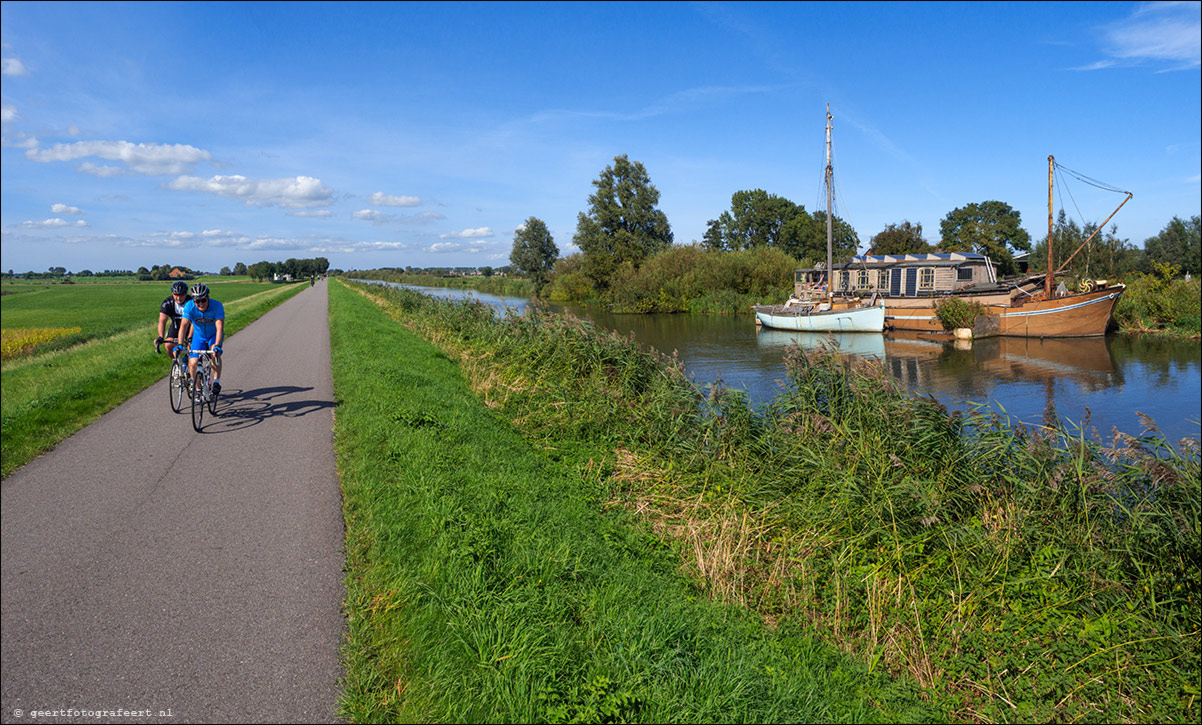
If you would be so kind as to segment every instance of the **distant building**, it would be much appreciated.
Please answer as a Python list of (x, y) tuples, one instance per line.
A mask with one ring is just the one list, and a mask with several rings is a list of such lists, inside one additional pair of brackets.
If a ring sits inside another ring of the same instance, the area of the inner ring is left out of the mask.
[(180, 278), (187, 277), (186, 273), (182, 271), (178, 268), (173, 268), (169, 274), (168, 273), (169, 278), (175, 279)]

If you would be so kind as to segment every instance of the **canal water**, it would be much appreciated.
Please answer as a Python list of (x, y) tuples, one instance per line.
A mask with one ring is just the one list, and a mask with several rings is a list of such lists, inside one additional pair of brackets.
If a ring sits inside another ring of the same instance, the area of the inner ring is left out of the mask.
[[(765, 405), (781, 391), (785, 376), (784, 359), (787, 346), (797, 344), (808, 348), (833, 341), (846, 354), (875, 358), (911, 392), (934, 397), (950, 409), (965, 411), (977, 403), (1031, 425), (1045, 425), (1055, 420), (1085, 427), (1086, 433), (1109, 443), (1114, 428), (1132, 435), (1146, 434), (1145, 415), (1170, 442), (1199, 437), (1202, 402), (1202, 342), (1115, 334), (1102, 338), (1055, 339), (995, 338), (958, 343), (933, 334), (897, 332), (827, 335), (759, 329), (750, 316), (695, 315), (689, 314), (617, 315), (597, 310), (552, 305), (552, 309), (592, 321), (595, 325), (634, 337), (640, 344), (677, 357), (699, 386), (717, 383), (745, 391), (753, 406)], [(434, 287), (410, 287), (431, 296), (450, 299), (475, 298), (505, 313), (523, 314), (530, 300)]]

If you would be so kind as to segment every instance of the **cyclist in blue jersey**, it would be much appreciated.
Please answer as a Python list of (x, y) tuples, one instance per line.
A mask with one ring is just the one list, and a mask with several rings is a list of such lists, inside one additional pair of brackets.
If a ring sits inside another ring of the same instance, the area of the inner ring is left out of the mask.
[(220, 388), (222, 343), (224, 339), (224, 310), (222, 304), (215, 300), (211, 300), (209, 288), (204, 283), (198, 283), (191, 288), (190, 292), (192, 299), (185, 305), (181, 318), (180, 337), (184, 337), (193, 328), (190, 347), (189, 372), (190, 377), (195, 380), (199, 351), (212, 350), (215, 354), (213, 360), (214, 379), (213, 384), (213, 393), (220, 393)]
[[(176, 338), (178, 344), (182, 344), (179, 337), (180, 322), (184, 307), (190, 299), (188, 292), (188, 287), (185, 282), (177, 280), (171, 284), (171, 296), (161, 302), (155, 347), (157, 353), (165, 338)], [(172, 359), (176, 357), (174, 345), (169, 352)]]

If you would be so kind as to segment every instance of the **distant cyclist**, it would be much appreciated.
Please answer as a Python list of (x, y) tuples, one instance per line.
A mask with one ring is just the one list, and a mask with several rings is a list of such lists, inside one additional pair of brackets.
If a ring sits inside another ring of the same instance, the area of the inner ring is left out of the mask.
[(190, 288), (191, 299), (184, 308), (181, 319), (181, 335), (185, 335), (193, 328), (190, 347), (189, 372), (190, 378), (195, 379), (199, 351), (212, 350), (215, 354), (213, 360), (214, 379), (212, 388), (214, 393), (220, 393), (221, 362), (222, 344), (224, 337), (224, 309), (219, 301), (211, 300), (209, 288), (204, 283), (199, 283)]
[[(179, 334), (181, 317), (185, 306), (191, 298), (188, 294), (188, 287), (185, 282), (177, 280), (171, 284), (171, 295), (162, 302), (160, 307), (155, 348), (157, 353), (165, 338), (175, 338), (178, 344), (182, 344)], [(170, 349), (170, 355), (173, 360), (176, 355), (174, 344)]]

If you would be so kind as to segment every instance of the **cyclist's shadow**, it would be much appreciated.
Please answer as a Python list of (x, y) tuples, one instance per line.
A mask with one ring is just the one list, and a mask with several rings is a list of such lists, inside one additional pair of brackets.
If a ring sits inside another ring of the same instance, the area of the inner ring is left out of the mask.
[(246, 390), (225, 387), (219, 396), (216, 413), (213, 417), (206, 416), (206, 421), (201, 430), (206, 433), (218, 433), (252, 427), (272, 417), (299, 417), (322, 409), (335, 407), (333, 399), (294, 399), (298, 395), (314, 389), (310, 387), (283, 386)]

